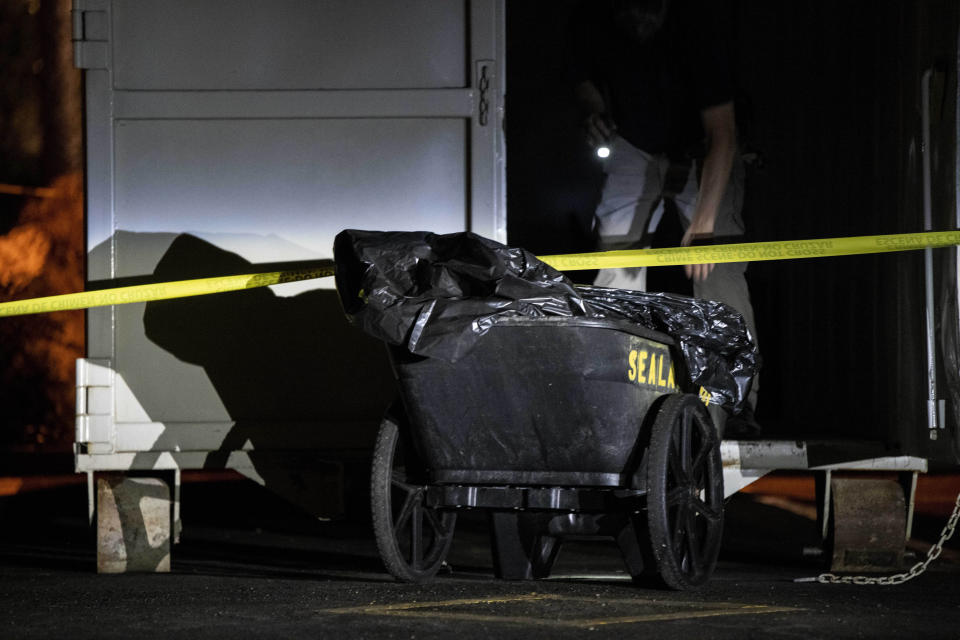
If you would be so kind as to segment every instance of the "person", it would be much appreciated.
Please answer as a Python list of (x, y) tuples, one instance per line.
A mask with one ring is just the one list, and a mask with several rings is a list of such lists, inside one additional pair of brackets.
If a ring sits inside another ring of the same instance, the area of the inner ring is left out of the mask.
[[(665, 212), (677, 211), (684, 233), (681, 244), (742, 241), (743, 164), (737, 152), (733, 86), (726, 42), (715, 2), (704, 0), (594, 0), (580, 4), (572, 19), (567, 65), (582, 114), (588, 141), (603, 157), (605, 181), (595, 215), (598, 250), (636, 249), (649, 246), (650, 237)], [(757, 336), (753, 310), (745, 277), (746, 263), (688, 264), (683, 270), (693, 282), (693, 296), (726, 302), (743, 315), (752, 336)], [(600, 270), (594, 285), (645, 290), (646, 268)], [(727, 431), (736, 428), (743, 435), (758, 435), (759, 428), (752, 414), (757, 402), (759, 382), (755, 376), (747, 406), (736, 421), (728, 421)]]

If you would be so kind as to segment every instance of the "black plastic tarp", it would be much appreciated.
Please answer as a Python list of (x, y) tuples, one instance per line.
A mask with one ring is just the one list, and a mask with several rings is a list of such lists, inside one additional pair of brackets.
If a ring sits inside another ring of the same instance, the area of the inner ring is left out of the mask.
[(738, 412), (746, 399), (752, 377), (759, 365), (759, 354), (741, 315), (726, 304), (676, 295), (594, 287), (577, 287), (569, 279), (524, 249), (509, 247), (469, 232), (440, 235), (426, 232), (390, 232), (345, 230), (335, 239), (336, 283), (342, 305), (350, 320), (370, 335), (394, 345), (404, 346), (412, 353), (454, 362), (467, 353), (498, 320), (511, 317), (574, 316), (627, 320), (674, 337), (693, 385), (704, 387), (732, 411)]

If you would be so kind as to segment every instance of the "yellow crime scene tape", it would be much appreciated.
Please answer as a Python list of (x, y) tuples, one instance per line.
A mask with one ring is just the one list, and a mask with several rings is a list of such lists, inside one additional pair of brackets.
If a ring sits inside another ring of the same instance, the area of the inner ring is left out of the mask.
[(332, 261), (330, 265), (311, 269), (280, 271), (244, 275), (226, 276), (123, 287), (0, 303), (0, 317), (82, 309), (94, 307), (172, 299), (242, 290), (325, 277), (335, 275)]
[[(805, 240), (761, 242), (655, 249), (629, 250), (542, 256), (542, 261), (561, 271), (776, 260), (854, 255), (893, 252), (960, 245), (960, 230)], [(214, 294), (332, 276), (335, 268), (332, 263), (317, 268), (208, 278), (131, 286), (0, 303), (0, 317), (23, 315)]]
[(758, 261), (841, 256), (947, 247), (960, 244), (960, 230), (805, 240), (761, 242), (637, 250), (628, 250), (546, 256), (539, 258), (560, 271), (682, 265)]

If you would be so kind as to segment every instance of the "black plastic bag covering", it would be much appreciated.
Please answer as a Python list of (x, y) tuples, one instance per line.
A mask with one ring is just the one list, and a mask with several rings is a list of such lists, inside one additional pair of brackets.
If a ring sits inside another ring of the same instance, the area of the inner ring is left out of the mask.
[(597, 315), (608, 318), (622, 318), (671, 336), (678, 342), (691, 383), (703, 387), (719, 398), (723, 406), (736, 412), (740, 410), (748, 394), (753, 375), (759, 368), (759, 354), (755, 343), (741, 314), (724, 303), (664, 293), (648, 293), (639, 291), (593, 287), (578, 287), (581, 297)]
[(336, 282), (341, 302), (349, 318), (369, 335), (408, 349), (411, 353), (456, 362), (499, 320), (512, 317), (575, 316), (627, 320), (672, 336), (678, 344), (693, 386), (704, 386), (724, 407), (738, 412), (747, 396), (750, 381), (759, 364), (756, 347), (740, 314), (722, 303), (674, 295), (592, 287), (576, 287), (569, 279), (525, 250), (509, 247), (469, 232), (438, 235), (426, 232), (385, 232), (345, 230), (335, 238)]

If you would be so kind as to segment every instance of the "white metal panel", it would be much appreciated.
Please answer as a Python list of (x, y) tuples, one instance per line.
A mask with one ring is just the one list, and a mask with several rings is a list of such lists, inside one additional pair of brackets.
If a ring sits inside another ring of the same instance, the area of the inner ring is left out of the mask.
[(114, 96), (113, 112), (116, 119), (160, 119), (183, 118), (187, 114), (192, 118), (246, 118), (406, 118), (421, 117), (469, 119), (473, 117), (475, 91), (471, 89), (428, 89), (423, 90), (366, 90), (260, 91), (215, 91), (193, 92), (186, 91), (116, 92)]
[(503, 177), (506, 163), (503, 130), (505, 79), (505, 19), (503, 3), (493, 0), (474, 0), (470, 5), (471, 38), (473, 85), (475, 93), (476, 114), (472, 120), (471, 159), (471, 175), (474, 185), (470, 194), (471, 209), (470, 230), (506, 243), (506, 185)]
[[(331, 256), (334, 234), (347, 227), (446, 232), (469, 229), (502, 241), (506, 235), (502, 114), (504, 35), (503, 0), (224, 0), (216, 2), (132, 0), (74, 0), (75, 60), (86, 72), (88, 280), (105, 284), (117, 278), (152, 278), (185, 232), (197, 237), (208, 249), (173, 266), (181, 277), (207, 275), (206, 270)], [(382, 345), (358, 343), (331, 292), (310, 290), (333, 284), (319, 280), (305, 285), (285, 285), (260, 299), (243, 293), (211, 308), (186, 304), (175, 328), (147, 336), (143, 304), (93, 310), (88, 315), (88, 355), (110, 361), (115, 370), (110, 421), (113, 442), (94, 443), (99, 465), (118, 448), (157, 452), (209, 447), (245, 449), (315, 443), (323, 430), (297, 437), (326, 423), (331, 433), (377, 414), (385, 387), (383, 376), (369, 370), (368, 361), (382, 357)], [(110, 405), (100, 389), (79, 402), (85, 409)], [(89, 435), (90, 415), (77, 424)], [(187, 345), (169, 345), (170, 338), (185, 337)], [(153, 466), (151, 456), (128, 464)]]
[(464, 2), (445, 0), (310, 0), (220, 0), (211, 3), (194, 0), (127, 0), (114, 3), (114, 32), (115, 88), (123, 90), (255, 90), (464, 87), (468, 81), (465, 70), (467, 27)]
[[(267, 238), (275, 236), (289, 243), (288, 261), (330, 255), (333, 237), (346, 226), (371, 229), (414, 228), (446, 233), (463, 229), (466, 224), (467, 136), (463, 119), (433, 119), (189, 120), (120, 120), (115, 131), (115, 167), (116, 227), (125, 231), (251, 234)], [(121, 254), (116, 275), (131, 275)]]
[(110, 362), (101, 360), (78, 359), (76, 369), (76, 396), (77, 400), (76, 423), (76, 441), (84, 443), (89, 448), (111, 451), (115, 437), (113, 414), (113, 390), (115, 375)]

